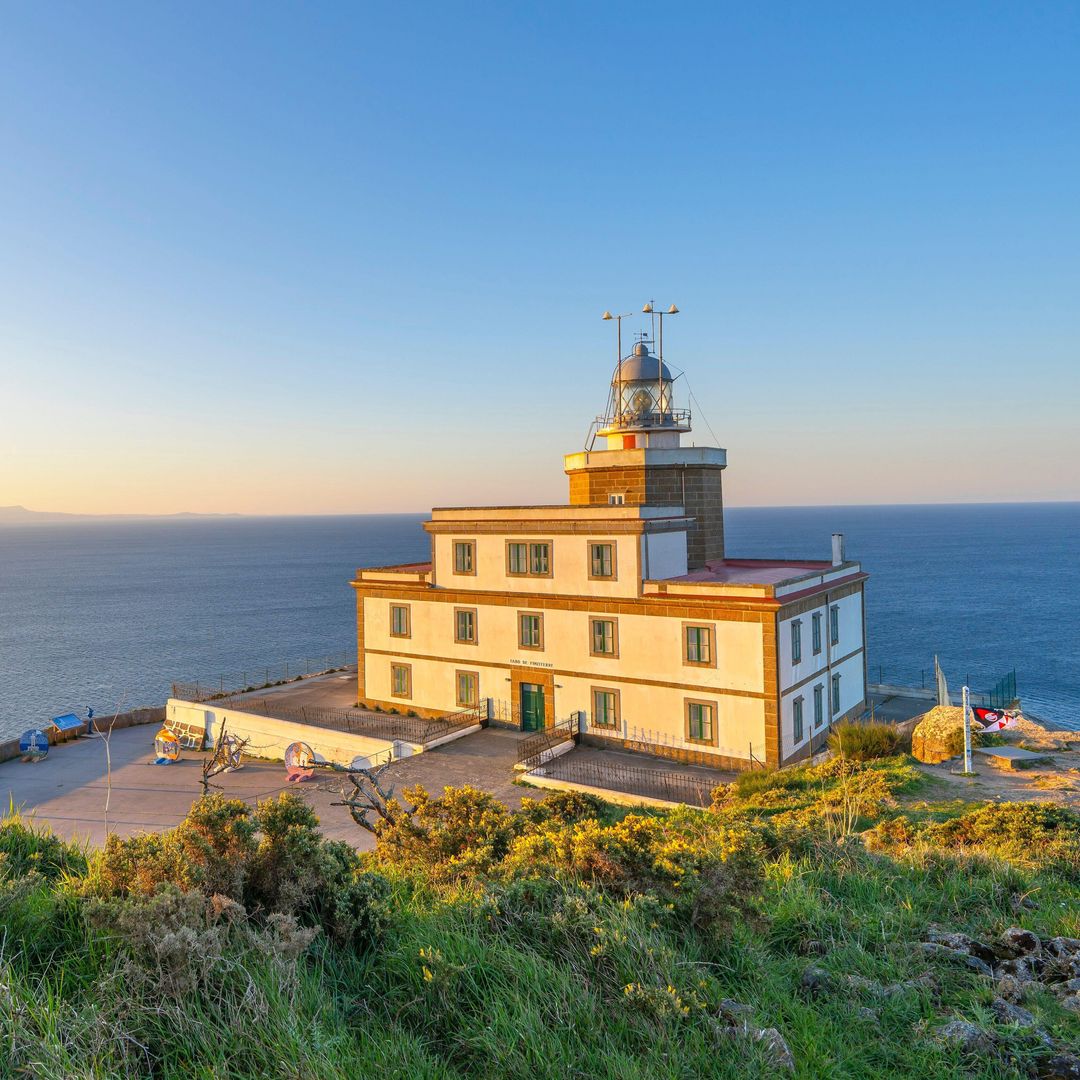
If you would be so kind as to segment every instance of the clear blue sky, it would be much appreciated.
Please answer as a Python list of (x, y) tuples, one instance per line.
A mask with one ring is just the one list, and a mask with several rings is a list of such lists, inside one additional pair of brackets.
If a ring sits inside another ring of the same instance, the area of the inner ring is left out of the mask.
[(561, 454), (581, 448), (589, 421), (603, 405), (615, 347), (602, 309), (637, 310), (648, 297), (683, 309), (664, 342), (730, 457), (725, 489), (732, 504), (1080, 499), (1080, 6), (1048, 3), (589, 5), (18, 3), (4, 5), (0, 49), (0, 502), (53, 510), (316, 512), (423, 509), (433, 504), (564, 500)]

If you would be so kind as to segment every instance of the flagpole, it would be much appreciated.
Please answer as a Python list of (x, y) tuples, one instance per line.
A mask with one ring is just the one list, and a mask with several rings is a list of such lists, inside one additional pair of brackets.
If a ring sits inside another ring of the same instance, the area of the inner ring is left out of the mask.
[(972, 752), (971, 729), (969, 713), (969, 686), (963, 685), (962, 692), (963, 724), (964, 730), (964, 770), (966, 774), (972, 772)]

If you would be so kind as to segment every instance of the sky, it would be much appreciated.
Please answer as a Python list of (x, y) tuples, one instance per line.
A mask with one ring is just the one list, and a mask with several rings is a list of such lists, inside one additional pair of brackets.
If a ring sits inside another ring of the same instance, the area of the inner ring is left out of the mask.
[(1080, 3), (480, 4), (10, 2), (0, 13), (0, 503), (69, 512), (347, 513), (424, 510), (434, 505), (566, 501), (562, 455), (583, 449), (591, 420), (603, 409), (617, 348), (602, 311), (637, 312), (647, 299), (682, 311), (665, 324), (665, 353), (695, 419), (691, 442), (728, 448), (725, 497), (732, 506), (1080, 499)]

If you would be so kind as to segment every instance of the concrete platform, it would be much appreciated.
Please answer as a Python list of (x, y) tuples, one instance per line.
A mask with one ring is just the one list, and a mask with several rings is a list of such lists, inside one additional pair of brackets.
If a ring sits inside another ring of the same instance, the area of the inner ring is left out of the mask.
[(974, 752), (985, 757), (990, 765), (1003, 769), (1017, 769), (1045, 762), (1050, 758), (1046, 752), (1033, 752), (1014, 746), (993, 746), (975, 748)]

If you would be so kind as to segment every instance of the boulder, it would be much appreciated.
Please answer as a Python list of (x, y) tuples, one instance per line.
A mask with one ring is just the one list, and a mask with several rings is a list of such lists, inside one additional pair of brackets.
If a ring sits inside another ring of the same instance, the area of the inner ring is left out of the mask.
[(812, 965), (804, 970), (800, 983), (801, 989), (811, 997), (823, 996), (833, 990), (834, 982), (832, 976), (822, 968)]
[(955, 1047), (968, 1054), (986, 1054), (994, 1050), (996, 1039), (992, 1032), (985, 1031), (969, 1021), (957, 1019), (949, 1022), (937, 1029), (936, 1034), (939, 1040)]
[(1045, 1058), (1035, 1065), (1036, 1074), (1039, 1080), (1080, 1080), (1080, 1056), (1064, 1053)]
[(1042, 944), (1038, 936), (1028, 930), (1015, 926), (1007, 929), (1001, 934), (993, 949), (1000, 959), (1015, 959), (1019, 957), (1037, 954), (1042, 950)]
[(1035, 1017), (1029, 1011), (1000, 997), (994, 999), (991, 1004), (991, 1010), (999, 1023), (1006, 1024), (1014, 1024), (1024, 1027), (1033, 1027), (1036, 1023)]
[[(936, 706), (924, 714), (912, 732), (912, 753), (920, 762), (936, 764), (961, 754), (964, 748), (963, 710), (958, 706)], [(972, 746), (978, 745), (975, 734), (982, 726), (976, 721), (972, 721)]]
[(922, 950), (929, 956), (965, 966), (979, 974), (993, 977), (994, 971), (988, 963), (968, 952), (955, 949), (933, 942), (924, 942), (921, 946)]
[(764, 1045), (767, 1051), (773, 1070), (795, 1073), (796, 1069), (794, 1058), (786, 1041), (776, 1028), (766, 1028), (757, 1033), (756, 1040)]

